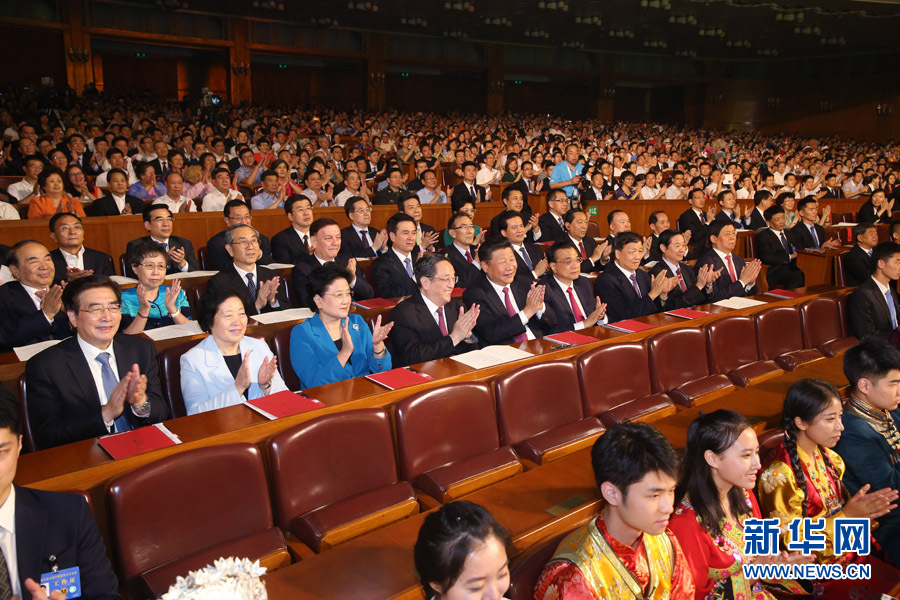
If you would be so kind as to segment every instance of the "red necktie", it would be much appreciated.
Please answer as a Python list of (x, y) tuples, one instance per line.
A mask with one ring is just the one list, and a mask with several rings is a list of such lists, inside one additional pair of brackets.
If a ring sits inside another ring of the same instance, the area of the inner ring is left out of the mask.
[[(506, 309), (509, 317), (513, 317), (517, 316), (517, 313), (513, 307), (510, 296), (509, 287), (504, 287), (503, 289)], [(527, 340), (527, 336), (524, 332), (515, 337), (515, 342), (519, 343)]]
[(448, 332), (446, 324), (442, 307), (436, 310), (438, 318), (438, 324), (441, 332), (443, 336), (447, 336)]
[(576, 323), (582, 322), (585, 318), (582, 312), (579, 308), (574, 295), (573, 289), (571, 286), (566, 289), (570, 301)]
[(732, 282), (737, 281), (737, 277), (733, 263), (730, 253), (726, 258), (729, 274), (731, 278)]
[(469, 264), (473, 263), (473, 260), (469, 250), (466, 250), (465, 255), (466, 258)]
[(586, 260), (588, 258), (582, 241), (579, 241), (579, 249), (582, 259)]
[(678, 277), (679, 285), (680, 288), (682, 292), (686, 292), (687, 288), (683, 278), (682, 275), (680, 267), (676, 269), (676, 276)]

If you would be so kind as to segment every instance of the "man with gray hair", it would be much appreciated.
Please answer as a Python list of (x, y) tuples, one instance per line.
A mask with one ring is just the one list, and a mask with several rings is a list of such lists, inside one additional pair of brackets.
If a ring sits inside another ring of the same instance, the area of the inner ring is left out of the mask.
[(233, 265), (209, 279), (208, 289), (230, 287), (244, 302), (248, 316), (290, 308), (284, 285), (276, 272), (257, 264), (261, 252), (259, 234), (252, 226), (245, 224), (236, 224), (229, 227), (225, 234), (225, 247), (233, 261)]
[(398, 367), (443, 358), (477, 349), (472, 331), (477, 321), (480, 309), (476, 303), (467, 310), (452, 295), (457, 279), (453, 265), (446, 256), (439, 254), (425, 254), (417, 261), (415, 267), (415, 277), (418, 287), (417, 292), (398, 304), (391, 312), (393, 327), (389, 342), (393, 359)]

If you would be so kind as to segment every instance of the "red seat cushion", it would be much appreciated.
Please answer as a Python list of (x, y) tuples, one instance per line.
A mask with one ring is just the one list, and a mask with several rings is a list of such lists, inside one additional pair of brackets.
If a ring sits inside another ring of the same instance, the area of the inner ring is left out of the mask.
[(727, 374), (730, 380), (738, 386), (745, 387), (754, 379), (775, 372), (782, 372), (782, 369), (773, 361), (758, 361), (743, 365), (731, 371)]
[(849, 336), (836, 339), (820, 345), (816, 348), (819, 350), (826, 356), (830, 358), (834, 357), (844, 352), (859, 343), (859, 340), (855, 337)]
[(690, 407), (694, 406), (696, 400), (705, 395), (715, 392), (734, 389), (734, 385), (726, 375), (720, 374), (705, 377), (688, 382), (681, 385), (675, 389), (670, 391), (669, 394), (675, 402), (683, 406)]
[(514, 445), (515, 450), (519, 456), (537, 463), (542, 463), (544, 454), (555, 448), (602, 433), (606, 429), (596, 417), (590, 417), (581, 420), (564, 424)]
[(791, 371), (795, 370), (800, 365), (824, 358), (826, 357), (819, 349), (802, 349), (783, 354), (775, 358), (775, 362), (780, 366), (786, 370)]
[(439, 467), (419, 475), (414, 482), (417, 487), (429, 495), (437, 499), (442, 499), (450, 486), (475, 476), (487, 473), (495, 469), (519, 463), (518, 458), (512, 448), (504, 446), (491, 451), (460, 460), (452, 464)]
[(658, 393), (631, 400), (618, 405), (608, 410), (600, 415), (600, 419), (605, 425), (610, 426), (615, 424), (638, 420), (655, 412), (674, 406), (674, 404), (670, 396), (664, 393)]

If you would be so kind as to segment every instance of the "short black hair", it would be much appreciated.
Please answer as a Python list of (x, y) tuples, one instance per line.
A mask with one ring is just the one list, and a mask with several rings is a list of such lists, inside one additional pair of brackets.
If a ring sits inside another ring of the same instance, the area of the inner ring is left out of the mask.
[(729, 226), (734, 227), (733, 223), (725, 220), (718, 219), (714, 219), (707, 227), (706, 233), (707, 241), (708, 241), (710, 237), (714, 236), (718, 237), (724, 227)]
[(386, 230), (391, 234), (396, 234), (399, 224), (403, 222), (410, 222), (415, 224), (415, 220), (410, 216), (400, 212), (399, 212), (392, 215), (388, 220), (386, 226)]
[(414, 272), (418, 287), (421, 288), (421, 279), (424, 277), (433, 278), (436, 272), (436, 268), (438, 264), (445, 261), (450, 262), (449, 258), (445, 255), (440, 253), (425, 253), (415, 262)]
[(170, 208), (165, 204), (160, 203), (156, 203), (145, 206), (142, 212), (142, 217), (144, 222), (151, 222), (151, 212), (158, 210), (166, 210), (169, 214), (170, 217), (173, 216)]
[(56, 213), (49, 219), (49, 228), (50, 232), (55, 232), (55, 227), (58, 221), (65, 217), (71, 217), (76, 219), (79, 223), (83, 223), (81, 217), (74, 213)]
[(407, 191), (401, 191), (398, 195), (397, 204), (398, 210), (402, 212), (404, 210), (406, 201), (412, 199), (416, 199), (421, 205), (421, 201), (415, 193)]
[(562, 250), (571, 249), (578, 253), (578, 249), (571, 240), (556, 241), (548, 250), (546, 257), (549, 263), (556, 263), (556, 254)]
[(509, 225), (509, 220), (516, 218), (520, 218), (524, 225), (524, 218), (521, 213), (521, 212), (509, 210), (504, 210), (498, 217), (498, 222), (499, 230), (502, 232), (507, 230)]
[(872, 255), (872, 264), (877, 269), (878, 262), (887, 260), (894, 255), (900, 253), (900, 244), (890, 241), (880, 243), (874, 247)]
[(623, 232), (615, 236), (614, 245), (614, 250), (620, 251), (627, 245), (633, 243), (643, 243), (641, 236), (633, 232)]
[(265, 179), (265, 178), (273, 176), (277, 178), (279, 174), (275, 171), (270, 169), (266, 169), (261, 175), (260, 177), (260, 181), (266, 180)]
[(66, 311), (76, 311), (79, 309), (78, 302), (81, 294), (91, 289), (106, 288), (112, 290), (115, 294), (117, 303), (121, 303), (121, 289), (117, 283), (106, 277), (92, 275), (75, 279), (67, 284), (62, 293), (62, 301)]
[(197, 322), (201, 329), (206, 333), (210, 333), (213, 325), (215, 316), (221, 304), (226, 300), (233, 297), (238, 298), (244, 306), (246, 312), (248, 307), (238, 292), (236, 288), (228, 286), (222, 286), (220, 287), (209, 287), (200, 297), (197, 308)]
[(294, 204), (299, 201), (305, 200), (310, 203), (310, 207), (312, 208), (312, 203), (310, 199), (306, 196), (301, 194), (293, 194), (288, 197), (284, 204), (284, 210), (287, 215), (292, 213)]
[(478, 256), (480, 261), (490, 261), (496, 251), (507, 248), (514, 253), (511, 244), (507, 239), (500, 237), (495, 237), (488, 240), (481, 244), (478, 250)]
[(330, 285), (335, 281), (342, 278), (347, 281), (348, 287), (352, 282), (353, 276), (349, 270), (342, 266), (334, 262), (329, 262), (313, 269), (308, 276), (306, 287), (307, 300), (309, 308), (315, 312), (318, 312), (318, 308), (313, 299), (316, 295), (321, 296)]
[(309, 230), (309, 236), (315, 236), (322, 228), (333, 225), (335, 226), (339, 226), (338, 222), (330, 218), (323, 218), (325, 217), (314, 220), (311, 224)]
[(20, 266), (17, 254), (17, 251), (21, 248), (29, 244), (34, 244), (45, 245), (41, 242), (33, 239), (26, 239), (18, 242), (9, 248), (5, 258), (7, 266), (13, 266), (18, 268)]
[(757, 190), (754, 195), (754, 205), (759, 206), (761, 202), (762, 202), (772, 197), (772, 193), (767, 190)]
[(681, 462), (677, 452), (665, 436), (649, 424), (638, 422), (614, 424), (594, 444), (591, 453), (593, 471), (598, 489), (605, 482), (613, 483), (621, 492), (623, 497), (627, 496), (629, 486), (641, 480), (648, 474), (654, 472), (662, 472), (678, 482)]
[(368, 201), (364, 197), (360, 196), (352, 196), (345, 201), (344, 208), (346, 216), (349, 218), (351, 213), (355, 212), (356, 208), (355, 205), (360, 202), (364, 202), (368, 206)]
[(872, 337), (866, 337), (858, 344), (845, 352), (843, 360), (843, 368), (844, 374), (850, 384), (852, 390), (856, 390), (860, 379), (866, 379), (876, 382), (886, 376), (891, 370), (900, 370), (900, 351), (886, 340)]
[(223, 214), (225, 218), (230, 218), (230, 209), (236, 207), (241, 206), (245, 206), (248, 210), (252, 212), (250, 205), (246, 201), (238, 199), (234, 199), (227, 202), (224, 206), (223, 210)]
[(678, 230), (667, 229), (658, 235), (658, 242), (659, 246), (664, 246), (668, 247), (671, 243), (672, 238), (674, 238), (677, 234), (683, 237), (684, 233)]
[(859, 237), (864, 234), (870, 229), (876, 228), (876, 224), (869, 222), (860, 222), (853, 227), (853, 231), (854, 241), (858, 240)]
[(583, 209), (577, 208), (572, 208), (567, 211), (563, 216), (563, 220), (565, 224), (571, 224), (575, 219), (577, 214), (580, 213), (586, 214)]
[(667, 215), (666, 211), (661, 210), (653, 211), (649, 217), (648, 222), (649, 225), (655, 225), (659, 219), (659, 215), (663, 214)]
[(457, 211), (452, 214), (448, 221), (447, 226), (448, 230), (454, 229), (457, 220), (461, 218), (471, 218), (467, 214)]
[(428, 515), (420, 528), (414, 549), (414, 564), (424, 590), (426, 600), (435, 600), (441, 596), (441, 592), (430, 585), (434, 584), (445, 592), (454, 585), (462, 573), (468, 557), (474, 549), (492, 537), (496, 537), (506, 549), (507, 555), (511, 554), (512, 546), (509, 534), (493, 517), (487, 510), (476, 504), (465, 501), (454, 501), (444, 505), (435, 512)]
[(615, 209), (615, 210), (609, 212), (607, 216), (607, 220), (609, 226), (612, 222), (616, 214), (621, 213), (625, 213), (625, 211), (619, 209)]
[(6, 390), (0, 390), (0, 429), (9, 429), (14, 436), (18, 437), (23, 434), (23, 420), (20, 406), (13, 395)]
[(808, 196), (805, 198), (800, 200), (797, 204), (797, 208), (798, 212), (803, 210), (810, 204), (816, 204), (817, 200), (812, 196)]
[(127, 260), (130, 265), (135, 266), (140, 264), (145, 257), (156, 254), (162, 255), (167, 262), (168, 260), (168, 254), (162, 245), (150, 239), (141, 239), (127, 252)]
[(774, 216), (778, 214), (783, 214), (786, 212), (782, 206), (776, 204), (771, 206), (764, 211), (764, 217), (767, 222), (771, 221)]

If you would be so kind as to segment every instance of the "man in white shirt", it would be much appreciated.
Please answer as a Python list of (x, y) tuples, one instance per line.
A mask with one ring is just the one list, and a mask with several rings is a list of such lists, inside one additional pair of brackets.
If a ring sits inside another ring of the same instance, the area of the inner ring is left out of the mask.
[(422, 178), (423, 188), (416, 192), (422, 204), (440, 204), (447, 203), (447, 195), (439, 188), (435, 171), (431, 169), (426, 169), (422, 174)]
[(237, 199), (244, 200), (242, 194), (236, 190), (231, 189), (231, 173), (225, 168), (220, 167), (213, 170), (212, 174), (214, 190), (208, 193), (202, 200), (202, 212), (209, 212), (222, 211), (228, 201)]
[[(0, 391), (0, 548), (9, 591), (13, 597), (48, 600), (48, 595), (40, 589), (41, 576), (47, 573), (41, 560), (53, 559), (54, 564), (49, 568), (62, 573), (77, 566), (81, 598), (88, 600), (119, 600), (118, 582), (108, 559), (101, 535), (89, 505), (77, 494), (50, 492), (16, 486), (13, 482), (17, 469), (17, 461), (22, 449), (23, 422), (16, 403), (8, 392)], [(57, 600), (63, 597), (58, 590), (50, 598)]]
[(551, 306), (557, 319), (556, 332), (579, 330), (599, 324), (606, 324), (606, 306), (599, 297), (595, 297), (589, 279), (581, 277), (581, 269), (582, 259), (576, 246), (568, 241), (557, 242), (548, 250), (547, 257), (550, 269), (540, 280), (545, 287), (545, 302)]
[(852, 174), (851, 178), (849, 179), (843, 184), (842, 189), (845, 198), (854, 198), (867, 191), (867, 187), (863, 182), (864, 174), (862, 169), (855, 169)]
[(129, 163), (126, 163), (125, 154), (118, 148), (111, 148), (107, 153), (108, 168), (98, 175), (95, 181), (95, 185), (100, 188), (104, 188), (109, 187), (108, 179), (111, 169), (119, 169), (127, 172), (127, 182), (128, 186), (132, 185), (138, 181), (136, 176)]
[(666, 192), (666, 187), (661, 188), (657, 183), (656, 172), (648, 172), (645, 177), (644, 185), (641, 189), (641, 197), (645, 200), (655, 200), (663, 198)]
[(110, 256), (102, 252), (84, 247), (84, 228), (80, 217), (71, 213), (56, 213), (50, 220), (49, 225), (51, 238), (57, 243), (58, 247), (50, 253), (54, 263), (55, 271), (54, 282), (69, 281), (86, 276), (95, 275), (107, 277), (115, 274), (112, 260)]
[(44, 167), (43, 161), (36, 155), (32, 155), (24, 160), (24, 169), (25, 175), (22, 180), (12, 184), (7, 188), (7, 192), (17, 203), (26, 204), (34, 197), (40, 195), (38, 183), (38, 178)]
[(684, 173), (680, 170), (674, 170), (671, 179), (671, 183), (666, 190), (665, 197), (667, 199), (686, 199), (688, 190), (684, 185)]
[(165, 184), (167, 193), (163, 196), (154, 200), (153, 204), (165, 204), (174, 213), (197, 212), (196, 204), (188, 197), (182, 195), (183, 187), (183, 177), (174, 170), (170, 170), (166, 175)]

